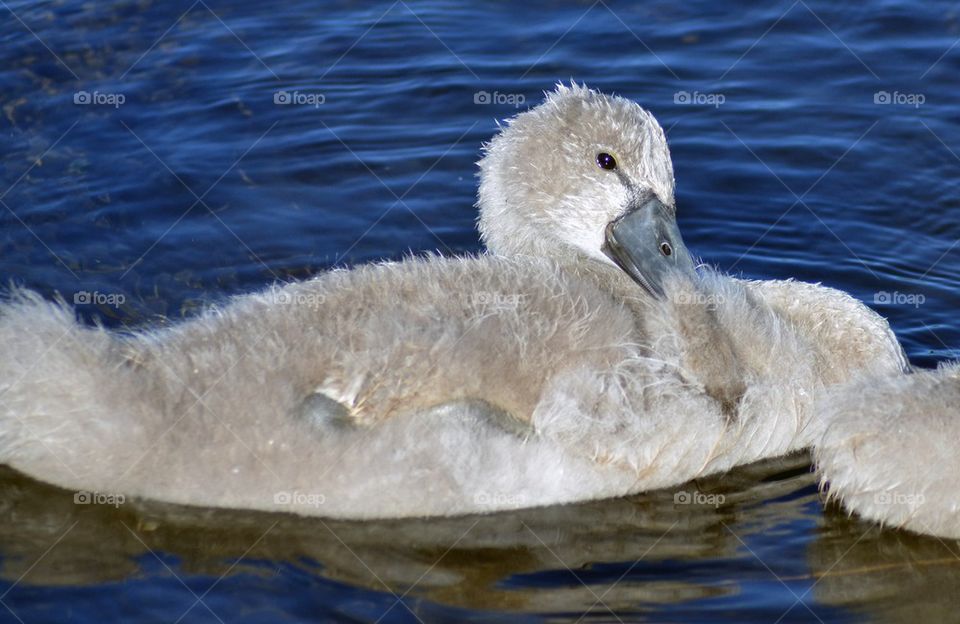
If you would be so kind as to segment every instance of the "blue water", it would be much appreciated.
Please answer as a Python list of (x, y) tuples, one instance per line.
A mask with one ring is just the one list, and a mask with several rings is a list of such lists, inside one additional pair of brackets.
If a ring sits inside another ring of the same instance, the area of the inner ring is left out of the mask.
[[(668, 132), (675, 164), (680, 223), (689, 247), (706, 261), (745, 277), (813, 280), (851, 292), (887, 316), (914, 363), (925, 367), (957, 356), (960, 256), (957, 189), (960, 171), (960, 106), (955, 85), (960, 65), (960, 7), (953, 2), (843, 4), (809, 0), (770, 4), (691, 2), (339, 2), (20, 1), (0, 1), (0, 278), (76, 302), (84, 318), (117, 326), (167, 322), (233, 294), (343, 266), (430, 251), (476, 253), (474, 161), (499, 120), (539, 101), (555, 81), (572, 79), (635, 99), (654, 112)], [(119, 510), (72, 505), (69, 495), (6, 472), (0, 480), (1, 621), (174, 621), (201, 597), (182, 621), (547, 621), (759, 622), (830, 621), (946, 621), (957, 612), (957, 545), (873, 528), (822, 504), (802, 456), (787, 468), (774, 461), (702, 485), (727, 492), (724, 505), (689, 511), (659, 493), (614, 501), (473, 519), (357, 525), (255, 515), (128, 507)], [(284, 92), (304, 103), (276, 104)], [(499, 102), (475, 103), (481, 91)]]

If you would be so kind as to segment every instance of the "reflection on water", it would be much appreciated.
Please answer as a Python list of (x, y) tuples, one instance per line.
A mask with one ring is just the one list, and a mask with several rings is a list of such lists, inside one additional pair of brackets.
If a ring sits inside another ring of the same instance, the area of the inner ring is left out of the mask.
[(95, 587), (124, 586), (113, 602), (114, 612), (137, 611), (153, 606), (175, 617), (188, 609), (195, 618), (268, 616), (292, 619), (309, 612), (311, 619), (350, 617), (375, 619), (390, 607), (395, 621), (413, 620), (412, 612), (431, 621), (464, 621), (483, 611), (501, 613), (504, 621), (540, 621), (585, 612), (599, 621), (612, 620), (611, 609), (622, 621), (713, 621), (724, 617), (741, 622), (804, 621), (852, 621), (865, 614), (884, 622), (948, 621), (959, 605), (960, 564), (956, 544), (877, 528), (848, 518), (832, 506), (822, 515), (820, 495), (804, 454), (745, 467), (723, 477), (705, 479), (675, 491), (660, 491), (624, 499), (452, 519), (350, 522), (270, 514), (204, 510), (130, 501), (118, 506), (74, 503), (75, 494), (33, 482), (8, 470), (1, 475), (0, 547), (5, 554), (2, 571), (5, 599), (26, 622), (50, 600), (69, 600), (76, 611), (93, 615), (101, 604)]

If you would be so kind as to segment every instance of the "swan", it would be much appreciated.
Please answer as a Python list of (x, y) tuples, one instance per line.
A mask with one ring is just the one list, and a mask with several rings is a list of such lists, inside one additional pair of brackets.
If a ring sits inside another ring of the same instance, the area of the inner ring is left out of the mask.
[(512, 118), (485, 147), (480, 166), (478, 229), (488, 253), (471, 257), (422, 257), (327, 272), (315, 278), (245, 294), (172, 327), (117, 333), (80, 324), (69, 307), (24, 291), (13, 293), (0, 309), (0, 461), (39, 480), (74, 490), (200, 506), (253, 509), (355, 519), (466, 514), (611, 497), (681, 484), (693, 478), (813, 445), (815, 403), (827, 389), (868, 376), (887, 378), (905, 371), (904, 354), (884, 319), (840, 290), (800, 282), (739, 280), (695, 263), (677, 228), (672, 163), (663, 131), (652, 115), (626, 98), (603, 94), (574, 83), (547, 93), (543, 103)]
[(957, 449), (960, 441), (960, 363), (940, 364), (937, 370), (919, 370), (892, 378), (872, 378), (858, 379), (832, 388), (823, 399), (823, 405), (816, 410), (812, 428), (817, 430), (813, 459), (828, 482), (830, 497), (840, 500), (848, 510), (885, 525), (960, 540), (960, 454)]

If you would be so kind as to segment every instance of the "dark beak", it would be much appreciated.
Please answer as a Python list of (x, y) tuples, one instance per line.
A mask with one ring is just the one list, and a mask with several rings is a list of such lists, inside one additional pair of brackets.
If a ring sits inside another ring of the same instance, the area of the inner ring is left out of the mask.
[(676, 220), (674, 209), (665, 205), (656, 197), (641, 204), (632, 206), (622, 215), (606, 226), (604, 253), (653, 296), (663, 298), (665, 294), (663, 285), (667, 275), (671, 273), (685, 274), (692, 278), (696, 276), (694, 261), (683, 242)]

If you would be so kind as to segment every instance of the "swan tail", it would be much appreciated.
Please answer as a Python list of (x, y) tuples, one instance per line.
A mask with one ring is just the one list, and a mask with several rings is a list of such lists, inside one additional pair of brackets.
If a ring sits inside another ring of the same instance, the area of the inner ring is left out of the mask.
[(813, 448), (815, 461), (828, 492), (828, 499), (838, 499), (846, 509), (883, 525), (946, 538), (960, 538), (960, 368), (960, 363), (938, 369), (893, 377), (868, 378), (840, 387), (831, 394), (818, 411), (822, 429)]
[(112, 341), (105, 330), (81, 326), (72, 310), (62, 301), (52, 303), (29, 291), (17, 291), (8, 295), (0, 306), (0, 418), (0, 461), (39, 479), (60, 484), (75, 482), (89, 459), (98, 449), (80, 446), (83, 441), (97, 438), (97, 412), (101, 406), (97, 396), (107, 390), (109, 372), (105, 366)]

